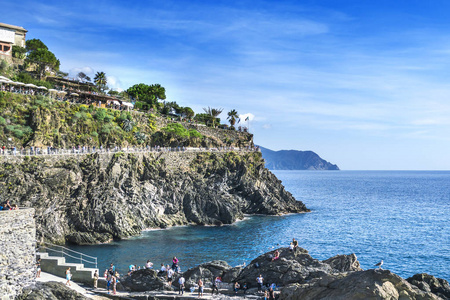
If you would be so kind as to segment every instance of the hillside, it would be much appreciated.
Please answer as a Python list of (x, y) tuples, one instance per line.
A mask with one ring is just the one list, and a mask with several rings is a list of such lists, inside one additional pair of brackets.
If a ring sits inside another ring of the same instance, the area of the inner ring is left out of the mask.
[[(68, 242), (78, 244), (90, 244), (125, 238), (140, 233), (143, 229), (192, 224), (197, 225), (215, 225), (230, 224), (243, 218), (245, 214), (257, 214), (276, 215), (309, 211), (302, 202), (296, 201), (275, 176), (265, 166), (260, 152), (247, 150), (253, 146), (253, 136), (247, 133), (208, 127), (200, 124), (175, 121), (166, 116), (139, 112), (114, 110), (53, 100), (42, 96), (31, 96), (0, 92), (0, 142), (9, 148), (16, 147), (18, 152), (27, 155), (0, 155), (0, 201), (9, 200), (20, 207), (33, 207), (36, 211), (37, 234), (40, 241), (50, 241), (61, 244)], [(71, 151), (50, 155), (31, 155), (30, 147), (49, 147), (68, 149), (77, 146), (90, 147), (90, 154)], [(105, 150), (115, 148), (114, 152), (98, 151), (100, 146)], [(155, 146), (172, 147), (172, 151), (168, 151)], [(181, 146), (192, 147), (183, 152)]]
[(147, 146), (174, 147), (246, 147), (253, 146), (253, 136), (248, 133), (221, 129), (211, 128), (195, 122), (178, 122), (167, 116), (157, 113), (148, 113), (101, 108), (92, 105), (74, 104), (64, 101), (56, 101), (44, 96), (34, 96), (0, 92), (0, 145), (10, 148), (15, 146), (19, 150), (23, 147), (51, 147), (68, 149), (78, 146), (111, 148), (116, 147), (143, 147)]
[(318, 155), (311, 151), (284, 150), (276, 151), (271, 150), (260, 146), (261, 151), (263, 157), (266, 162), (266, 167), (271, 170), (339, 170), (338, 166), (330, 163), (324, 160)]

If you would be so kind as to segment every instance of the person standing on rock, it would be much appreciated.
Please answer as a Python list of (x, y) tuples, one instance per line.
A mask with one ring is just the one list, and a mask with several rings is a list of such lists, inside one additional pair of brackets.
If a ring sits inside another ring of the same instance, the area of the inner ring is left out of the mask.
[(96, 269), (93, 277), (94, 279), (94, 288), (97, 289), (97, 287), (99, 275)]
[(262, 292), (263, 284), (263, 280), (264, 280), (261, 274), (260, 273), (259, 278), (258, 276), (256, 280), (258, 284), (258, 292)]
[(203, 282), (200, 278), (198, 281), (199, 290), (198, 291), (198, 296), (201, 297), (203, 296)]
[(173, 261), (172, 268), (174, 271), (175, 272), (177, 273), (178, 271), (178, 266), (179, 260), (175, 257), (173, 257), (172, 263)]
[(216, 292), (217, 290), (217, 294), (219, 294), (218, 285), (218, 277), (213, 277), (212, 282), (212, 289), (211, 293), (213, 296), (215, 290)]
[(169, 287), (171, 287), (172, 286), (172, 282), (174, 273), (173, 269), (169, 268), (167, 271), (167, 279)]
[(178, 281), (179, 285), (179, 294), (183, 295), (184, 293), (185, 285), (184, 287), (185, 282), (185, 278), (183, 276), (182, 274)]
[(294, 237), (292, 243), (294, 247), (294, 252), (296, 252), (298, 248), (298, 242)]
[(269, 300), (275, 300), (275, 294), (273, 288), (274, 287), (270, 287), (268, 294), (269, 294)]

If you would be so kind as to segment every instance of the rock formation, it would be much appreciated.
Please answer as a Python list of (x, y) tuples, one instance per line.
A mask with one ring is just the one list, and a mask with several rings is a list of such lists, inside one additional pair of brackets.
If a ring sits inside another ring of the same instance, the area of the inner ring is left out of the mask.
[(49, 300), (85, 300), (89, 299), (81, 294), (67, 287), (63, 283), (55, 282), (49, 282), (41, 283), (39, 282), (34, 285), (24, 289), (21, 295), (17, 296), (15, 300), (40, 300), (44, 299)]
[(146, 228), (191, 224), (201, 225), (210, 224), (216, 225), (229, 224), (243, 218), (245, 214), (263, 214), (274, 215), (309, 211), (302, 202), (296, 201), (275, 176), (264, 167), (260, 152), (164, 152), (127, 154), (121, 152), (114, 154), (99, 154), (67, 156), (41, 156), (8, 158), (0, 162), (0, 199), (10, 199), (11, 203), (36, 209), (37, 234), (39, 238), (56, 243), (92, 244), (136, 235)]
[[(205, 283), (205, 287), (210, 287), (213, 278), (218, 276), (222, 278), (223, 283), (222, 287), (227, 287), (230, 291), (234, 282), (246, 283), (249, 288), (247, 294), (256, 294), (256, 279), (260, 274), (263, 276), (265, 285), (275, 284), (280, 290), (280, 299), (293, 300), (334, 299), (338, 300), (367, 299), (449, 299), (450, 288), (447, 281), (425, 274), (418, 274), (406, 280), (387, 270), (380, 269), (362, 270), (354, 254), (346, 255), (338, 255), (323, 261), (312, 258), (305, 249), (299, 248), (295, 252), (285, 248), (278, 249), (280, 255), (278, 259), (272, 260), (272, 252), (266, 253), (256, 258), (246, 268), (238, 267), (233, 268), (223, 261), (212, 261), (187, 270), (183, 275), (188, 289), (192, 286), (201, 278)], [(141, 282), (139, 289), (134, 289), (127, 285), (128, 290), (143, 291), (142, 282), (143, 274), (149, 273), (147, 286), (159, 286), (161, 279), (157, 278), (155, 271), (147, 271), (139, 270), (124, 280), (126, 281)], [(178, 277), (176, 277), (173, 284), (176, 289)], [(166, 287), (158, 289), (168, 289)]]

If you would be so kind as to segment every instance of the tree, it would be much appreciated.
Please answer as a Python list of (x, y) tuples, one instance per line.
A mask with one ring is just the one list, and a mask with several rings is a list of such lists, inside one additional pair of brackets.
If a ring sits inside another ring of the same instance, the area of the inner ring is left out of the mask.
[(48, 48), (41, 40), (37, 39), (31, 39), (26, 41), (26, 50), (29, 54), (30, 53), (39, 49), (49, 50), (48, 49)]
[(85, 80), (87, 76), (84, 72), (79, 72), (77, 75), (77, 76), (81, 81), (85, 81)]
[(234, 109), (229, 112), (228, 111), (228, 115), (227, 119), (228, 119), (231, 126), (234, 126), (236, 122), (236, 120), (238, 117), (238, 112)]
[(184, 107), (182, 110), (182, 112), (183, 116), (189, 119), (193, 117), (194, 117), (195, 114), (193, 110), (189, 107)]
[(222, 113), (223, 109), (221, 108), (217, 109), (208, 107), (207, 109), (205, 108), (203, 108), (203, 109), (208, 116), (209, 114), (209, 117), (212, 122), (212, 127), (215, 127), (215, 121), (217, 117), (218, 116)]
[(26, 64), (35, 64), (40, 80), (47, 70), (52, 70), (59, 71), (60, 62), (52, 52), (48, 50), (48, 48), (41, 40), (37, 39), (26, 40), (26, 50), (28, 54), (26, 61), (25, 59)]
[(94, 81), (98, 88), (103, 92), (106, 88), (107, 81), (106, 76), (107, 75), (103, 72), (97, 72), (94, 78)]
[(137, 101), (147, 103), (149, 108), (156, 107), (157, 100), (162, 100), (166, 99), (165, 88), (158, 84), (148, 85), (142, 83), (136, 84), (129, 88), (126, 92)]
[(52, 70), (59, 71), (60, 62), (53, 53), (45, 49), (41, 48), (29, 53), (26, 60), (29, 63), (35, 64), (37, 66), (36, 70), (38, 73), (40, 81), (44, 75), (46, 71)]
[(20, 46), (14, 45), (12, 47), (12, 56), (16, 58), (23, 59), (27, 56), (25, 55), (27, 51), (26, 48)]

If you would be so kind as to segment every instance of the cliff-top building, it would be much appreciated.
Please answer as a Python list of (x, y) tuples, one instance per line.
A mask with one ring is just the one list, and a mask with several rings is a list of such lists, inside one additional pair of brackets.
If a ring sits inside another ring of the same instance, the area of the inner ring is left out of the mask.
[(4, 58), (8, 58), (12, 56), (12, 46), (15, 45), (25, 47), (25, 41), (27, 30), (22, 27), (7, 24), (3, 23), (0, 23), (0, 59)]

